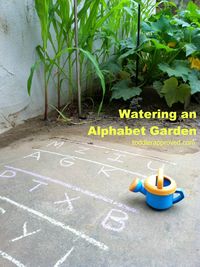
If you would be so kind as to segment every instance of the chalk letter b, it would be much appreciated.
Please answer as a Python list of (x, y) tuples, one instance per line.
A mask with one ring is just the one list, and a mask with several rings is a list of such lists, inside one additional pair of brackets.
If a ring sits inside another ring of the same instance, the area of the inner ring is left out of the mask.
[(16, 176), (16, 172), (15, 172), (11, 170), (7, 170), (2, 173), (0, 175), (1, 178), (14, 178)]
[(128, 214), (120, 210), (114, 209), (112, 209), (108, 214), (104, 220), (103, 219), (102, 226), (106, 229), (111, 230), (116, 232), (120, 232), (124, 230), (125, 226), (125, 221), (128, 220)]

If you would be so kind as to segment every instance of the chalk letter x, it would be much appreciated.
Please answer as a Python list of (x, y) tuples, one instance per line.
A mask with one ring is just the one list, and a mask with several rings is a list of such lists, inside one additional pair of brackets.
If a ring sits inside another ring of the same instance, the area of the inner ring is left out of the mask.
[(71, 202), (80, 198), (81, 197), (72, 198), (70, 199), (67, 194), (68, 193), (65, 193), (65, 197), (66, 199), (62, 201), (58, 201), (53, 203), (56, 204), (68, 203), (68, 210), (71, 211), (74, 209), (72, 203)]
[(23, 235), (20, 236), (11, 240), (11, 242), (14, 242), (27, 237), (37, 233), (41, 231), (41, 229), (39, 229), (35, 231), (28, 233), (27, 230), (27, 222), (25, 222), (23, 226)]

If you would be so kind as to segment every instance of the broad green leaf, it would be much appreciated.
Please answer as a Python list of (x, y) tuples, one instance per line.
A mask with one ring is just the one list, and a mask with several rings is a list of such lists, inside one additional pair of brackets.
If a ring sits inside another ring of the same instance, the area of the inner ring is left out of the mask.
[(153, 87), (162, 99), (163, 95), (161, 92), (163, 87), (163, 83), (160, 81), (156, 81), (153, 83)]
[(154, 32), (154, 31), (150, 24), (146, 22), (143, 21), (141, 24), (141, 27), (144, 32)]
[(190, 98), (191, 93), (191, 89), (189, 85), (187, 84), (180, 84), (177, 89), (177, 100), (182, 103), (184, 104), (187, 100), (189, 98)]
[(112, 73), (115, 74), (119, 73), (121, 71), (121, 67), (119, 63), (116, 62), (118, 61), (111, 60), (106, 63), (102, 65), (101, 66), (101, 70), (107, 70)]
[(124, 80), (120, 81), (113, 86), (111, 90), (112, 90), (112, 94), (111, 101), (114, 99), (118, 99), (122, 98), (125, 101), (133, 97), (140, 95), (142, 91), (142, 89), (138, 87), (135, 87), (131, 86), (130, 88), (130, 80)]
[(186, 55), (187, 57), (192, 54), (196, 52), (198, 50), (196, 46), (194, 44), (190, 43), (185, 45), (186, 51)]
[(170, 77), (174, 76), (177, 77), (181, 77), (185, 83), (188, 79), (188, 76), (190, 72), (190, 69), (188, 65), (188, 62), (184, 60), (177, 60), (175, 61), (174, 61), (172, 66), (170, 66), (166, 63), (160, 63), (158, 66), (161, 71), (166, 72), (169, 76)]
[(200, 33), (198, 30), (198, 33), (194, 35), (192, 39), (192, 43), (196, 46), (197, 49), (196, 49), (199, 53), (200, 51)]
[(156, 22), (151, 23), (152, 28), (156, 31), (163, 32), (172, 30), (171, 29), (171, 24), (169, 19), (162, 15)]
[(189, 76), (189, 82), (191, 89), (191, 93), (192, 95), (198, 92), (200, 92), (200, 79), (198, 78), (197, 71), (192, 71)]
[(175, 18), (174, 20), (177, 24), (182, 26), (183, 27), (190, 27), (190, 24), (184, 20), (183, 19)]
[(164, 82), (164, 85), (161, 92), (164, 94), (166, 101), (169, 107), (172, 107), (173, 104), (177, 102), (176, 99), (176, 92), (178, 85), (178, 80), (176, 78), (172, 77), (173, 78), (170, 78)]
[(173, 52), (177, 50), (172, 48), (171, 48), (166, 45), (165, 45), (161, 43), (156, 39), (151, 39), (151, 40), (153, 43), (156, 49), (159, 50), (163, 49), (164, 50), (167, 52)]
[(188, 101), (189, 96), (190, 98), (191, 91), (190, 86), (187, 84), (182, 84), (178, 86), (178, 81), (176, 78), (172, 77), (171, 78), (165, 81), (161, 92), (164, 94), (166, 101), (169, 107), (172, 107), (173, 104), (179, 102), (183, 103), (183, 104)]

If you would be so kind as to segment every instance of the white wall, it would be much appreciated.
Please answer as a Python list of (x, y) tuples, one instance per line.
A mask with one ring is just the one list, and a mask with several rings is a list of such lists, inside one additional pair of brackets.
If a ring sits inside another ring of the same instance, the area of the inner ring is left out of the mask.
[[(31, 97), (29, 97), (26, 88), (27, 78), (29, 74), (30, 67), (36, 59), (35, 46), (40, 43), (40, 29), (37, 15), (34, 9), (34, 0), (0, 0), (0, 133), (16, 124), (20, 123), (24, 120), (38, 115), (43, 113), (43, 103), (44, 99), (43, 94), (42, 76), (39, 72), (34, 78), (34, 80)], [(50, 100), (56, 98), (51, 94)]]

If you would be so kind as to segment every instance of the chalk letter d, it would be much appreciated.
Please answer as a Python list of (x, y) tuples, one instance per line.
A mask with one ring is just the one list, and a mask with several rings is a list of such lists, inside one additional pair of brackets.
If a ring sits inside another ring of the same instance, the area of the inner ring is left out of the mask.
[(14, 178), (16, 176), (16, 172), (15, 172), (11, 170), (5, 170), (4, 172), (0, 174), (0, 177), (3, 178)]

